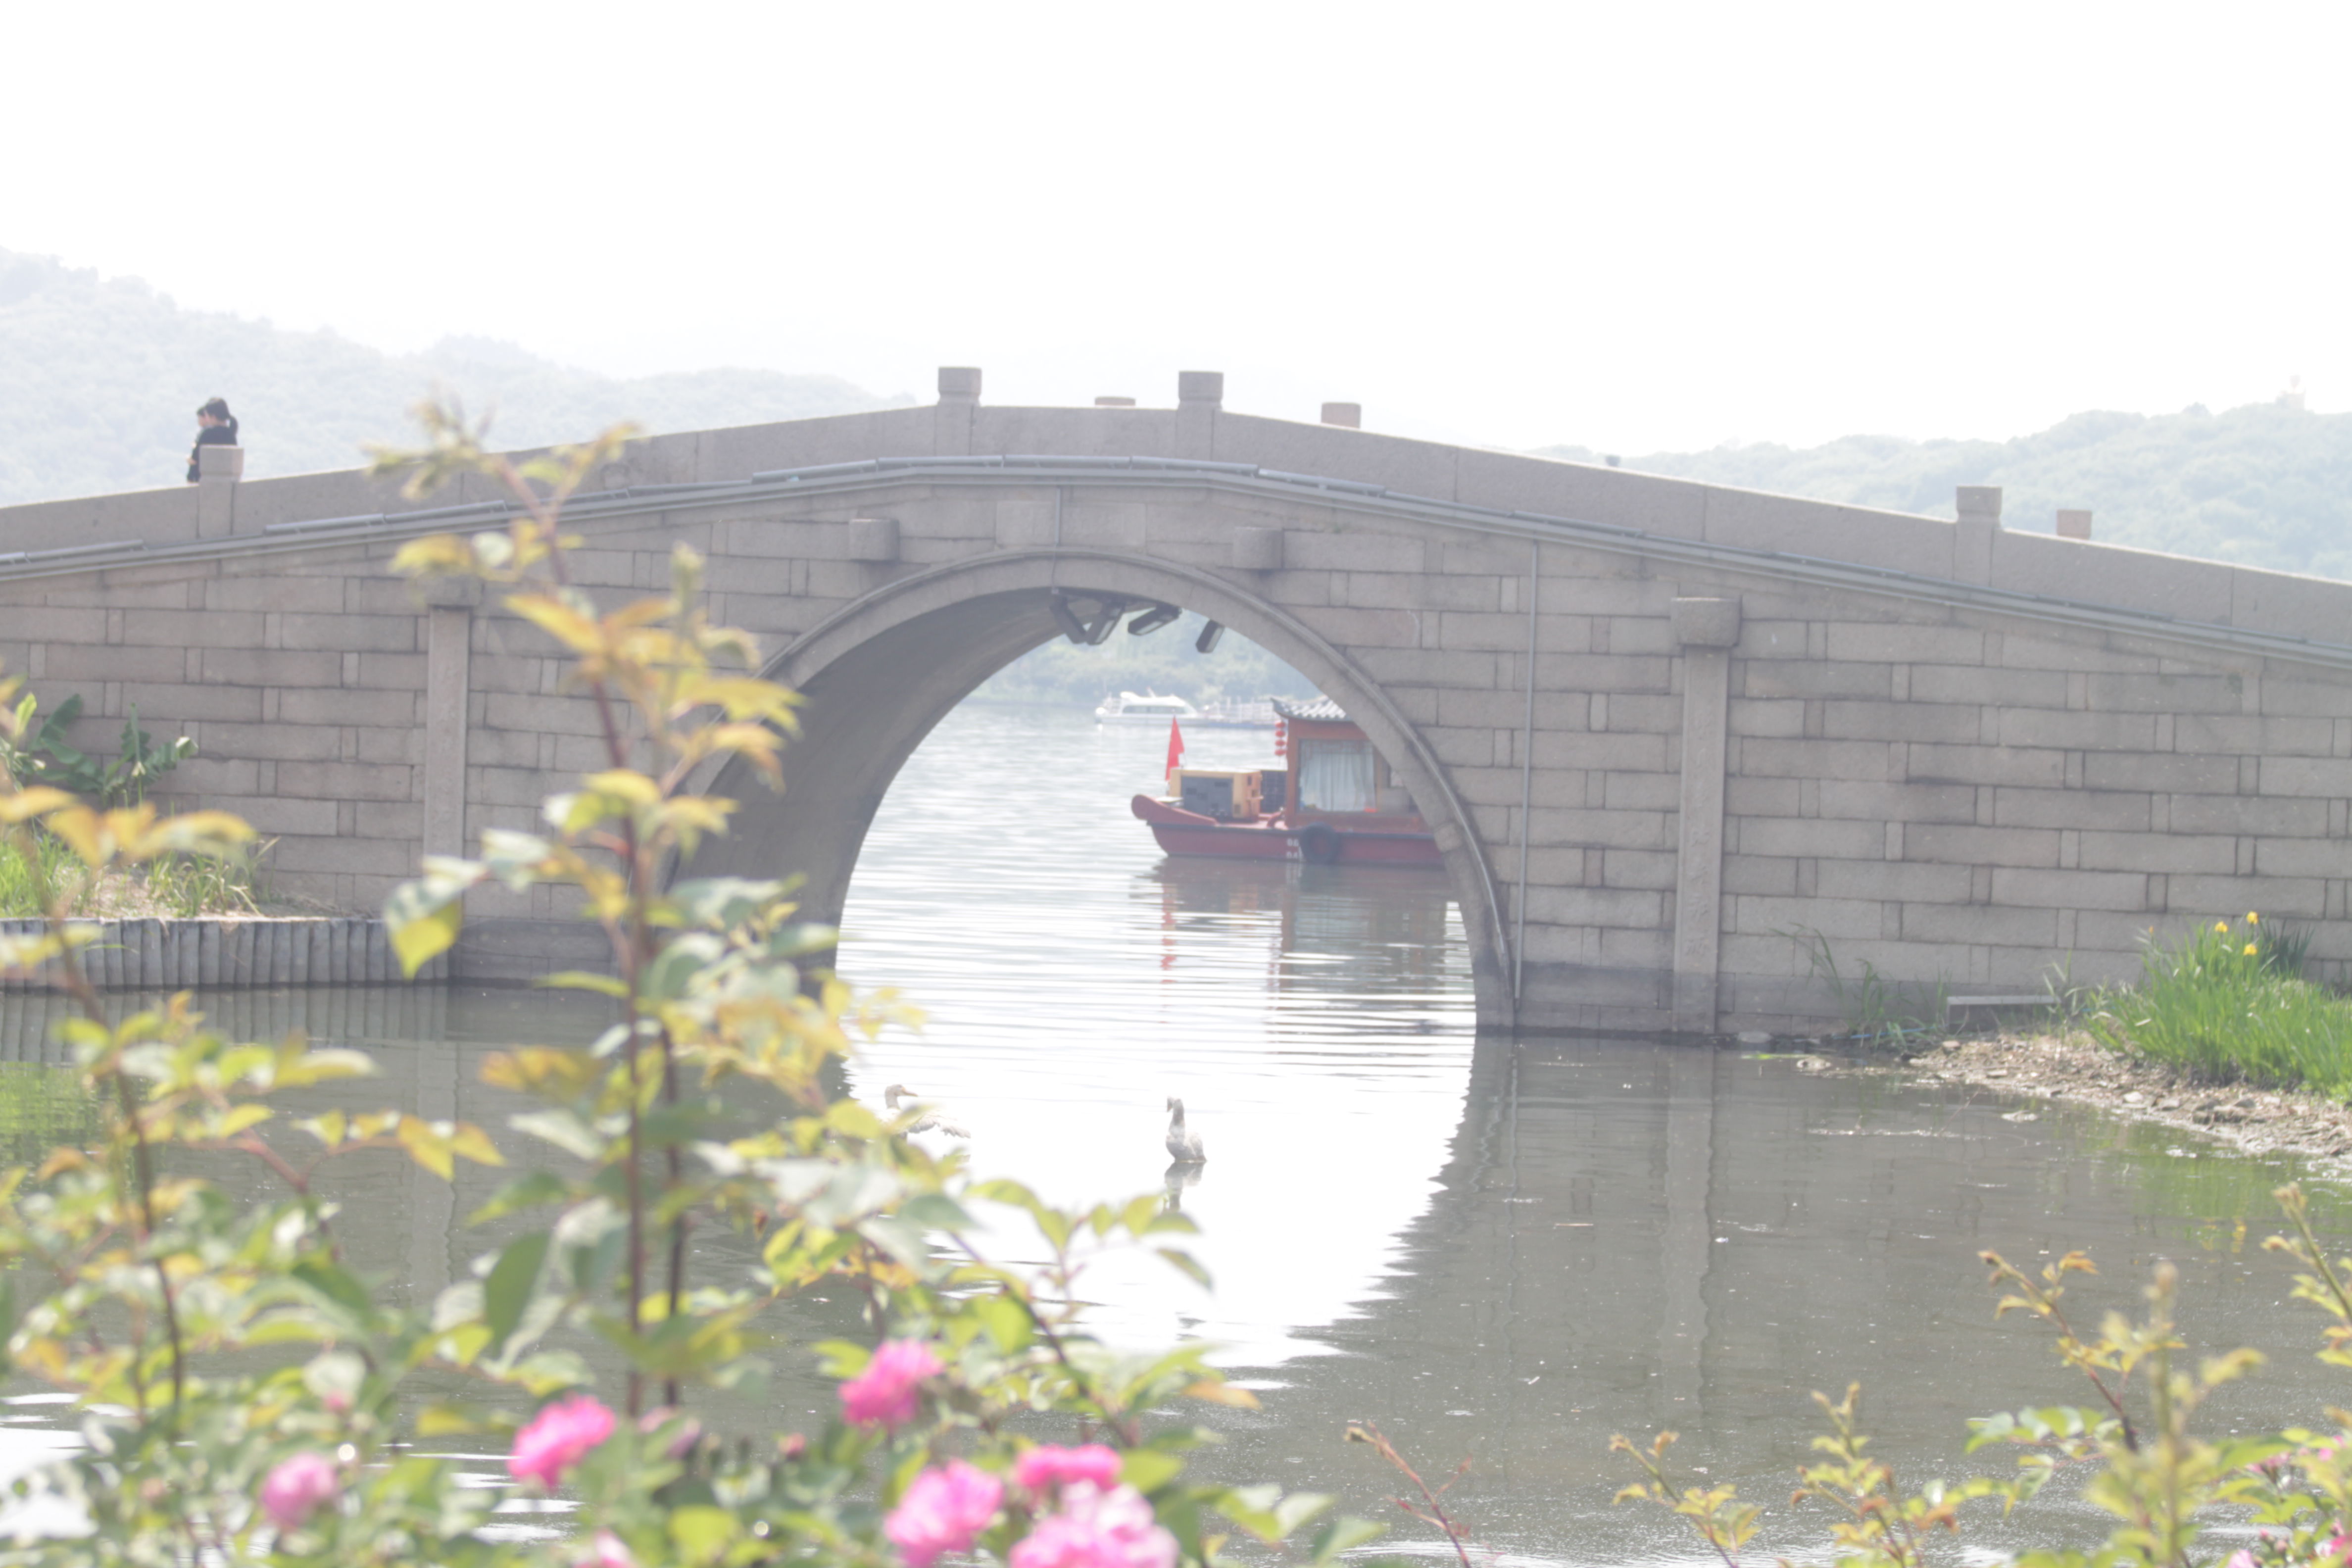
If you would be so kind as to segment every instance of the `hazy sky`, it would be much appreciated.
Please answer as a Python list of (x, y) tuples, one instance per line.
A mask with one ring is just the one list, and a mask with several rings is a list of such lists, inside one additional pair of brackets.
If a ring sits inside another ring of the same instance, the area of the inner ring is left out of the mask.
[(1816, 441), (1850, 431), (2010, 437), (2091, 406), (2155, 412), (2267, 399), (2299, 372), (2320, 409), (2352, 405), (2345, 182), (2352, 8), (2338, 5), (1278, 5), (783, 4), (233, 4), (11, 8), (0, 246), (145, 279), (185, 306), (228, 310), (402, 350), (469, 331), (615, 374), (730, 363), (839, 374), (877, 392), (930, 395), (938, 364), (983, 365), (988, 402), (1077, 403), (1108, 392), (1171, 404), (1179, 368), (1226, 371), (1228, 407), (1310, 419), (1324, 398), (1361, 401), (1369, 427), (1514, 447), (1566, 440), (1627, 453), (1745, 440)]

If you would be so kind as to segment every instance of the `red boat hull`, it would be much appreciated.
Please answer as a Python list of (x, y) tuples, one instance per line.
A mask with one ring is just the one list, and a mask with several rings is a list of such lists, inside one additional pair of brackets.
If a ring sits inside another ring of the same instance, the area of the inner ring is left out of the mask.
[(1432, 834), (1350, 827), (1321, 821), (1292, 828), (1271, 817), (1255, 823), (1228, 822), (1192, 813), (1150, 796), (1138, 794), (1131, 802), (1132, 814), (1150, 826), (1161, 849), (1171, 856), (1299, 861), (1307, 863), (1440, 867), (1444, 861)]

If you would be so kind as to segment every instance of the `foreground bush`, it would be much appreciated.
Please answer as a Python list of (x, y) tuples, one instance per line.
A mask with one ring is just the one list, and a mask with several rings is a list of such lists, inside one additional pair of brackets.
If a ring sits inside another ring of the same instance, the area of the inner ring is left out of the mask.
[[(544, 803), (542, 833), (485, 832), (478, 860), (431, 859), (385, 911), (409, 973), (455, 940), (467, 888), (566, 885), (611, 941), (613, 973), (550, 977), (610, 998), (612, 1024), (587, 1049), (528, 1045), (490, 1058), (484, 1078), (538, 1102), (511, 1129), (536, 1153), (473, 1218), (526, 1226), (432, 1302), (399, 1308), (349, 1267), (315, 1177), (329, 1162), (396, 1150), (446, 1181), (460, 1161), (504, 1168), (511, 1152), (482, 1129), (383, 1110), (284, 1116), (278, 1096), (371, 1072), (361, 1053), (224, 1039), (180, 996), (163, 1008), (114, 1018), (78, 963), (92, 934), (46, 897), (47, 932), (0, 945), (0, 966), (48, 977), (80, 1005), (64, 1034), (103, 1118), (96, 1136), (0, 1179), (8, 1371), (76, 1394), (83, 1448), (18, 1489), (60, 1500), (87, 1533), (18, 1542), (0, 1562), (63, 1563), (909, 1564), (977, 1549), (1023, 1568), (1163, 1568), (1215, 1562), (1231, 1534), (1277, 1542), (1326, 1509), (1328, 1499), (1189, 1483), (1185, 1456), (1203, 1434), (1164, 1415), (1187, 1400), (1252, 1405), (1202, 1362), (1204, 1346), (1127, 1354), (1092, 1338), (1078, 1317), (1081, 1274), (1106, 1247), (1145, 1247), (1197, 1277), (1181, 1244), (1192, 1225), (1150, 1196), (1069, 1212), (1009, 1182), (976, 1183), (826, 1087), (829, 1068), (898, 1012), (803, 965), (834, 939), (797, 922), (783, 882), (727, 878), (662, 883), (662, 872), (727, 826), (731, 803), (690, 793), (688, 781), (732, 760), (777, 783), (795, 699), (762, 678), (753, 640), (703, 618), (695, 554), (679, 549), (668, 594), (604, 612), (568, 583), (560, 505), (622, 436), (513, 468), (449, 415), (432, 415), (432, 448), (407, 460), (421, 488), (464, 470), (499, 478), (520, 508), (508, 531), (409, 544), (401, 569), (480, 577), (564, 647), (602, 719), (606, 766)], [(849, 1285), (866, 1304), (867, 1342), (813, 1347), (842, 1385), (840, 1415), (818, 1432), (719, 1433), (693, 1412), (707, 1391), (758, 1387), (780, 1304), (820, 1283)], [(0, 782), (0, 828), (21, 855), (50, 837), (96, 877), (182, 855), (232, 858), (252, 836), (232, 816), (91, 807), (58, 788)], [(500, 1453), (523, 1496), (566, 1499), (552, 1529), (488, 1529), (499, 1493), (457, 1484), (453, 1447)], [(690, 1234), (723, 1226), (750, 1239), (750, 1273), (694, 1279)], [(1024, 1215), (1034, 1268), (997, 1262), (974, 1215)], [(249, 1204), (195, 1173), (232, 1157), (258, 1164), (275, 1194)], [(1379, 1532), (1339, 1519), (1297, 1553), (1318, 1563)], [(747, 1128), (743, 1105), (776, 1112)]]
[(2111, 1047), (2154, 1059), (2209, 1082), (2245, 1081), (2273, 1087), (2306, 1086), (2339, 1099), (2352, 1098), (2352, 1001), (2300, 978), (2301, 943), (2250, 912), (2242, 922), (2216, 921), (2171, 946), (2150, 942), (2138, 985), (2096, 993), (2087, 1021), (2094, 1036)]
[[(1948, 1540), (2006, 1518), (2061, 1476), (2079, 1481), (2083, 1499), (2114, 1522), (2103, 1546), (2016, 1553), (2020, 1568), (2342, 1568), (2352, 1553), (2352, 1415), (2330, 1407), (2327, 1429), (2206, 1437), (2198, 1430), (2198, 1411), (2218, 1389), (2262, 1366), (2263, 1355), (2246, 1349), (2191, 1363), (2174, 1320), (2176, 1274), (2169, 1263), (2156, 1266), (2139, 1320), (2109, 1311), (2095, 1332), (2076, 1327), (2064, 1308), (2068, 1275), (2096, 1272), (2090, 1258), (2073, 1252), (2032, 1275), (1988, 1251), (2000, 1313), (2024, 1312), (2049, 1326), (2061, 1361), (2088, 1381), (2094, 1399), (1971, 1420), (1968, 1450), (2020, 1449), (2014, 1474), (1906, 1487), (1887, 1464), (1869, 1455), (1854, 1386), (1838, 1403), (1815, 1394), (1831, 1430), (1811, 1444), (1821, 1461), (1800, 1469), (1793, 1502), (1817, 1504), (1830, 1516), (1832, 1556), (1842, 1568), (1924, 1568), (1930, 1561), (1982, 1563), (2004, 1556), (1990, 1542)], [(1644, 1477), (1620, 1491), (1617, 1500), (1654, 1503), (1683, 1518), (1727, 1568), (1740, 1568), (1760, 1515), (1730, 1487), (1675, 1483), (1666, 1467), (1675, 1435), (1666, 1431), (1642, 1448), (1620, 1435), (1611, 1447), (1633, 1458)], [(2292, 1294), (2327, 1317), (2319, 1361), (2341, 1368), (2352, 1363), (2352, 1258), (2329, 1259), (2310, 1222), (2305, 1194), (2292, 1184), (2274, 1193), (2291, 1229), (2263, 1244), (2298, 1265)], [(2252, 1543), (2231, 1548), (2207, 1545), (2216, 1525), (2254, 1526)]]

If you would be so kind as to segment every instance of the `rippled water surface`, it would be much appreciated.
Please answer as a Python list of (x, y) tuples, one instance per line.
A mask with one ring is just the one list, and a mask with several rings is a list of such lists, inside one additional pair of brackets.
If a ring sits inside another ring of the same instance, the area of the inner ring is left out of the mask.
[[(1790, 1513), (1787, 1485), (1817, 1425), (1807, 1394), (1862, 1381), (1877, 1453), (1907, 1476), (1960, 1472), (1967, 1416), (2080, 1397), (2032, 1328), (1992, 1319), (1979, 1249), (2036, 1263), (2073, 1247), (2093, 1249), (2106, 1272), (2074, 1288), (2084, 1318), (2124, 1305), (2159, 1257), (2181, 1267), (2186, 1331), (2201, 1347), (2261, 1344), (2274, 1364), (2215, 1405), (2218, 1426), (2315, 1416), (2352, 1391), (2310, 1359), (2312, 1321), (2284, 1301), (2284, 1271), (2260, 1252), (2272, 1186), (2303, 1172), (2045, 1105), (2035, 1121), (2003, 1121), (2017, 1103), (1873, 1077), (1802, 1075), (1784, 1058), (1622, 1041), (1478, 1039), (1460, 926), (1437, 873), (1164, 860), (1125, 802), (1159, 781), (1165, 731), (1099, 729), (1079, 717), (973, 706), (955, 712), (906, 768), (875, 822), (846, 910), (842, 968), (861, 985), (896, 985), (929, 1014), (921, 1035), (887, 1038), (851, 1074), (862, 1099), (902, 1081), (970, 1128), (972, 1163), (1070, 1201), (1160, 1191), (1199, 1219), (1213, 1295), (1157, 1266), (1105, 1268), (1088, 1282), (1108, 1333), (1141, 1343), (1201, 1334), (1265, 1400), (1261, 1412), (1202, 1414), (1228, 1440), (1202, 1461), (1214, 1474), (1341, 1493), (1351, 1510), (1397, 1518), (1370, 1452), (1340, 1441), (1348, 1420), (1372, 1419), (1434, 1473), (1474, 1459), (1454, 1495), (1481, 1542), (1507, 1559), (1584, 1563), (1697, 1560), (1693, 1537), (1608, 1499), (1628, 1475), (1605, 1454), (1610, 1434), (1680, 1430), (1677, 1458), (1767, 1506), (1765, 1555), (1819, 1542), (1824, 1522)], [(591, 1026), (543, 994), (385, 989), (215, 997), (223, 1019), (255, 1035), (298, 1024), (380, 1054), (385, 1098), (495, 1126), (511, 1107), (474, 1081), (483, 1050)], [(390, 1161), (341, 1179), (360, 1261), (421, 1293), (439, 1287), (485, 1244), (457, 1223), (492, 1184), (469, 1172), (456, 1194)], [(2065, 1498), (2049, 1498), (1979, 1542), (1997, 1551), (2085, 1539), (2096, 1522)], [(1163, 1100), (1181, 1095), (1210, 1154), (1196, 1184), (1167, 1189)], [(1194, 766), (1265, 762), (1263, 731), (1191, 733)], [(789, 1357), (773, 1393), (784, 1423), (826, 1407), (825, 1386)], [(796, 1336), (857, 1331), (846, 1300), (796, 1307)], [(10, 997), (5, 1054), (26, 1056), (38, 1020)], [(2323, 1219), (2344, 1230), (2336, 1186), (2320, 1177)], [(731, 1267), (730, 1248), (714, 1244), (699, 1267)]]

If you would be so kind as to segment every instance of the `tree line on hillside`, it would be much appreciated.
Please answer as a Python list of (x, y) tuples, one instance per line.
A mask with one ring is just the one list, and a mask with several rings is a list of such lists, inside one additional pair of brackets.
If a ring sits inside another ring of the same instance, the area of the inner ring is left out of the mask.
[[(2000, 485), (2006, 527), (2049, 533), (2058, 509), (2090, 509), (2096, 539), (2148, 549), (2330, 577), (2352, 577), (2352, 414), (2317, 415), (2284, 399), (2214, 414), (2199, 405), (2168, 416), (2100, 411), (2076, 415), (2044, 431), (2010, 440), (1916, 440), (1858, 435), (1805, 449), (1761, 443), (1622, 458), (1629, 469), (1895, 510), (1951, 518), (1958, 485)], [(1603, 459), (1587, 447), (1545, 447), (1540, 454), (1591, 463)]]
[(47, 258), (0, 251), (0, 504), (182, 484), (198, 404), (218, 395), (240, 418), (248, 478), (359, 467), (364, 443), (396, 438), (410, 427), (409, 408), (438, 387), (457, 394), (473, 412), (495, 411), (494, 440), (513, 447), (574, 440), (625, 418), (656, 432), (708, 428), (908, 405), (911, 397), (880, 398), (837, 378), (731, 368), (621, 379), (568, 368), (490, 339), (449, 337), (421, 354), (391, 355), (327, 331), (294, 331), (226, 314), (186, 310), (136, 279), (109, 279)]
[(973, 692), (975, 700), (1089, 707), (1122, 690), (1179, 696), (1202, 706), (1222, 700), (1252, 700), (1269, 696), (1305, 699), (1316, 694), (1316, 683), (1258, 645), (1227, 630), (1213, 652), (1202, 655), (1195, 645), (1206, 617), (1189, 612), (1177, 622), (1140, 637), (1117, 630), (1100, 646), (1076, 646), (1058, 637), (1007, 666)]

